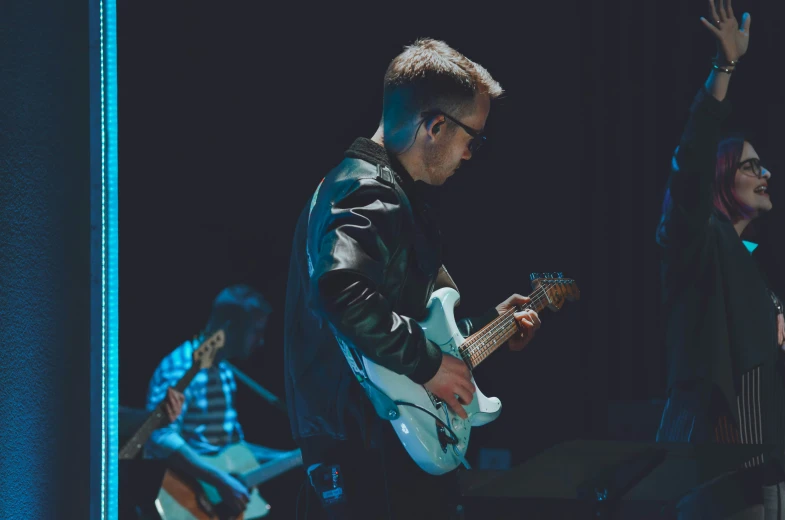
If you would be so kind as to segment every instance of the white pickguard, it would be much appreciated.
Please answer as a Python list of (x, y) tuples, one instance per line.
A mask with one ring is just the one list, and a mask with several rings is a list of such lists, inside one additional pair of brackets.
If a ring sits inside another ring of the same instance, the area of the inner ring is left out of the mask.
[[(372, 382), (394, 401), (404, 401), (418, 405), (428, 410), (450, 426), (459, 441), (455, 446), (449, 445), (444, 450), (439, 439), (436, 420), (425, 412), (410, 406), (398, 406), (400, 417), (390, 422), (408, 453), (423, 471), (436, 475), (447, 473), (460, 465), (467, 449), (472, 426), (481, 426), (494, 420), (501, 414), (501, 403), (498, 398), (485, 396), (478, 387), (471, 403), (464, 406), (469, 418), (465, 420), (456, 415), (443, 403), (437, 409), (429, 394), (423, 386), (415, 383), (406, 376), (395, 373), (363, 357), (366, 373)], [(459, 298), (458, 292), (451, 288), (442, 288), (433, 293), (427, 307), (428, 313), (426, 319), (419, 323), (428, 339), (440, 347), (443, 353), (460, 358), (458, 349), (464, 341), (454, 319), (454, 308)]]

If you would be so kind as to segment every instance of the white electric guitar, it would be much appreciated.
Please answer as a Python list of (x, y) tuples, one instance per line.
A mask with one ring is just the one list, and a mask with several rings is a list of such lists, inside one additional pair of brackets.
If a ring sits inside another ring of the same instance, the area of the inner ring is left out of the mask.
[[(472, 426), (483, 426), (496, 419), (501, 414), (501, 401), (495, 397), (486, 397), (478, 387), (470, 404), (463, 406), (468, 416), (466, 420), (453, 413), (441, 400), (407, 377), (391, 371), (360, 355), (369, 380), (398, 406), (390, 410), (391, 424), (408, 453), (421, 469), (431, 474), (438, 475), (446, 473), (464, 463)], [(428, 340), (439, 346), (443, 353), (464, 360), (471, 370), (519, 331), (513, 313), (530, 308), (538, 312), (547, 307), (554, 311), (560, 310), (565, 300), (574, 301), (580, 298), (579, 290), (574, 280), (562, 278), (561, 273), (550, 275), (546, 273), (546, 278), (533, 274), (531, 302), (505, 313), (468, 338), (462, 337), (454, 318), (454, 308), (459, 300), (459, 293), (451, 288), (441, 288), (433, 293), (427, 305), (427, 316), (420, 324)]]

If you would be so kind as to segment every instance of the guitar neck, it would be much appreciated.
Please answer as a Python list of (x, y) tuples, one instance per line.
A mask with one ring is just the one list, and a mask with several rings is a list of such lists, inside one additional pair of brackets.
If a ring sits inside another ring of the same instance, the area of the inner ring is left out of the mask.
[(473, 369), (486, 359), (510, 338), (519, 331), (517, 323), (514, 317), (514, 313), (529, 309), (539, 312), (549, 305), (549, 299), (543, 290), (539, 289), (530, 294), (531, 302), (524, 305), (517, 306), (501, 315), (479, 331), (468, 338), (461, 346), (460, 351), (465, 362)]
[(250, 488), (260, 485), (282, 474), (303, 464), (301, 450), (298, 449), (290, 456), (263, 464), (257, 468), (242, 475), (243, 482)]
[[(164, 419), (165, 415), (163, 401), (156, 406), (156, 407), (148, 416), (146, 420), (134, 434), (119, 451), (119, 459), (131, 459), (135, 458), (154, 431), (158, 429), (164, 425)], [(182, 393), (187, 387), (201, 368), (198, 364), (193, 364), (190, 368), (174, 387), (178, 391)]]

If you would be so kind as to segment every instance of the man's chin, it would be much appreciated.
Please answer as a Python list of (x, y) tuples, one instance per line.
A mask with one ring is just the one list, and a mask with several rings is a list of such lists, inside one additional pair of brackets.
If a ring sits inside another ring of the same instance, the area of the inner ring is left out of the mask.
[(457, 167), (451, 171), (442, 181), (442, 183), (443, 185), (446, 181), (457, 173), (458, 168)]

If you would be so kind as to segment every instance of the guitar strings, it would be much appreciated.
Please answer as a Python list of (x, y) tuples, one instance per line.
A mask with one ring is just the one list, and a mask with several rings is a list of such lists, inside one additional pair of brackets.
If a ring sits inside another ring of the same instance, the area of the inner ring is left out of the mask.
[(494, 350), (494, 342), (490, 340), (509, 332), (509, 327), (515, 320), (514, 313), (518, 312), (518, 308), (523, 310), (531, 308), (538, 304), (542, 301), (547, 299), (547, 290), (564, 282), (571, 283), (573, 282), (569, 280), (549, 282), (543, 281), (537, 289), (530, 295), (531, 301), (520, 306), (516, 306), (499, 317), (496, 324), (469, 341), (469, 345), (464, 345), (461, 349), (462, 357), (466, 360), (467, 354), (471, 363), (482, 361), (488, 352)]
[[(495, 319), (497, 323), (484, 332), (481, 333), (467, 341), (468, 346), (464, 344), (466, 351), (478, 351), (482, 345), (489, 337), (497, 335), (499, 331), (509, 325), (510, 321), (510, 317), (514, 317), (514, 313), (519, 311), (514, 307)], [(535, 304), (540, 302), (545, 295), (545, 291), (542, 285), (530, 295), (531, 301), (519, 307), (523, 310), (531, 307)], [(475, 345), (480, 342), (480, 345)]]
[[(493, 340), (510, 332), (510, 325), (515, 323), (514, 313), (519, 311), (517, 308), (513, 308), (500, 317), (498, 323), (492, 327), (485, 333), (473, 339), (467, 349), (473, 361), (480, 362), (499, 345), (499, 342)], [(519, 309), (525, 310), (534, 307), (541, 302), (547, 300), (547, 290), (559, 283), (543, 281), (537, 290), (530, 295), (532, 299), (529, 303), (519, 306)]]
[[(497, 323), (484, 332), (472, 339), (471, 344), (465, 347), (462, 351), (468, 354), (473, 365), (476, 357), (484, 358), (483, 354), (487, 353), (492, 348), (493, 344), (492, 339), (507, 332), (509, 327), (515, 320), (514, 314), (518, 310), (514, 307), (496, 319)], [(527, 309), (540, 302), (546, 294), (541, 285), (531, 296), (532, 301), (519, 307), (522, 309)]]
[[(500, 343), (498, 340), (500, 336), (511, 335), (514, 331), (511, 327), (515, 322), (514, 314), (518, 310), (512, 310), (501, 317), (496, 325), (492, 327), (481, 336), (477, 337), (475, 341), (462, 351), (462, 353), (468, 355), (468, 360), (471, 364), (472, 368), (479, 364), (490, 352), (494, 351)], [(540, 302), (538, 298), (535, 302)]]

